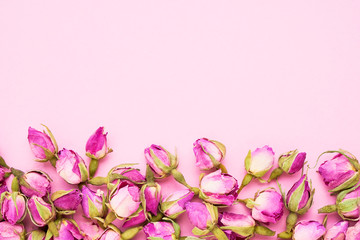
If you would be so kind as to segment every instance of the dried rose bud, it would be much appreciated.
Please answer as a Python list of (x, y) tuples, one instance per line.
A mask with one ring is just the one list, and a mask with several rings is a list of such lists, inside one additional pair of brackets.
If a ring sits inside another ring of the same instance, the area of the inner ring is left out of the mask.
[(339, 222), (338, 222), (329, 229), (327, 231), (325, 235), (324, 236), (324, 240), (345, 240), (345, 236), (349, 225), (347, 221), (341, 221)]
[(35, 230), (31, 232), (28, 236), (27, 240), (45, 240), (45, 236), (46, 236), (45, 232), (40, 230)]
[(59, 151), (58, 157), (59, 157), (58, 161), (56, 163), (56, 170), (61, 177), (66, 181), (71, 184), (78, 184), (87, 180), (88, 178), (88, 174), (86, 166), (82, 158), (75, 152), (71, 150), (68, 150), (64, 148), (63, 150)]
[(200, 229), (204, 230), (209, 226), (207, 225), (212, 225), (216, 223), (217, 222), (217, 218), (213, 218), (207, 207), (204, 203), (196, 202), (187, 202), (185, 205), (186, 211), (189, 219), (192, 224), (196, 227)]
[(200, 181), (200, 188), (201, 192), (200, 196), (203, 200), (213, 204), (231, 206), (238, 196), (237, 192), (239, 188), (237, 180), (233, 177), (231, 175), (222, 173), (220, 169), (216, 171), (204, 176)]
[(34, 195), (27, 202), (29, 214), (32, 222), (38, 227), (42, 227), (46, 225), (55, 218), (56, 214), (54, 207), (50, 204), (46, 202), (41, 198)]
[(311, 189), (311, 183), (309, 186), (309, 183), (307, 179), (307, 175), (303, 175), (292, 187), (288, 192), (286, 198), (286, 206), (288, 210), (295, 213), (302, 214), (306, 213), (311, 206), (312, 205), (313, 197), (315, 189)]
[(29, 126), (28, 133), (28, 139), (30, 146), (31, 149), (36, 158), (40, 160), (48, 160), (53, 159), (57, 151), (57, 146), (55, 141), (52, 136), (51, 132), (47, 129), (49, 134), (44, 133), (46, 132), (41, 132), (37, 130), (30, 127)]
[(86, 186), (84, 185), (81, 190), (83, 195), (82, 200), (82, 208), (85, 216), (88, 218), (94, 219), (96, 217), (103, 217), (106, 211), (105, 200), (104, 193), (99, 188), (96, 192), (90, 189)]
[(1, 223), (0, 221), (0, 239), (9, 240), (25, 240), (25, 229), (23, 225), (21, 224), (17, 224), (13, 225), (6, 221), (2, 221)]
[(164, 199), (161, 204), (161, 209), (165, 216), (174, 219), (185, 211), (185, 204), (191, 200), (194, 196), (194, 193), (187, 189), (188, 190), (182, 190), (172, 193), (165, 198)]
[(120, 165), (111, 169), (108, 174), (109, 180), (112, 184), (123, 183), (125, 183), (131, 185), (140, 185), (145, 184), (146, 180), (144, 175), (142, 174), (141, 173), (139, 169), (133, 168), (125, 165)]
[(74, 239), (72, 240), (79, 239), (83, 239), (84, 237), (84, 235), (77, 224), (74, 220), (64, 218), (59, 221), (58, 221), (56, 225), (57, 225), (59, 235), (58, 237), (54, 237), (54, 240), (61, 240)]
[(226, 149), (224, 145), (221, 143), (213, 140), (209, 140), (206, 138), (202, 138), (197, 140), (196, 141), (193, 145), (193, 150), (196, 157), (196, 164), (194, 164), (202, 170), (208, 170), (219, 166), (221, 162), (224, 158), (226, 153)]
[(348, 240), (356, 240), (360, 239), (360, 223), (358, 222), (353, 226), (348, 228), (347, 230), (345, 239)]
[(92, 220), (79, 215), (74, 215), (74, 219), (75, 221), (78, 225), (80, 230), (85, 236), (84, 235), (84, 240), (98, 240), (103, 231), (103, 230), (97, 223)]
[(293, 240), (307, 240), (311, 239), (312, 240), (316, 240), (323, 236), (324, 235), (326, 230), (324, 226), (318, 222), (316, 221), (301, 221), (296, 224), (296, 225), (294, 229), (293, 238)]
[(99, 159), (104, 158), (109, 151), (109, 149), (107, 146), (107, 134), (108, 133), (104, 134), (104, 127), (99, 127), (93, 135), (91, 135), (86, 144), (86, 154), (91, 158), (95, 159)]
[(140, 205), (140, 190), (137, 186), (124, 184), (119, 184), (111, 193), (109, 199), (109, 206), (112, 212), (115, 213), (116, 217), (121, 218), (119, 219), (127, 218), (131, 215), (137, 211)]
[(152, 144), (149, 148), (146, 148), (144, 152), (147, 163), (155, 173), (161, 177), (164, 177), (170, 174), (171, 170), (176, 168), (178, 164), (176, 157), (163, 148), (163, 147), (156, 145)]
[(299, 171), (303, 167), (306, 157), (306, 153), (304, 152), (300, 152), (297, 150), (293, 150), (281, 155), (278, 160), (278, 163), (279, 167), (273, 170), (268, 181), (269, 182), (274, 179), (276, 179), (284, 172), (288, 173), (289, 174), (293, 174)]
[(55, 192), (51, 195), (51, 199), (53, 203), (57, 210), (63, 213), (63, 214), (66, 213), (70, 214), (75, 213), (75, 211), (81, 202), (82, 200), (82, 193), (77, 189), (72, 189), (70, 190), (60, 190)]
[(172, 240), (179, 239), (179, 237), (174, 228), (173, 224), (168, 222), (161, 221), (159, 222), (151, 222), (144, 226), (143, 230), (147, 238), (151, 239), (153, 238), (158, 239), (156, 238), (167, 240)]
[(102, 234), (99, 239), (100, 240), (122, 240), (120, 234), (117, 232), (111, 229), (106, 229)]
[(30, 197), (34, 195), (39, 197), (43, 197), (48, 195), (51, 191), (51, 187), (50, 182), (52, 181), (51, 179), (45, 172), (39, 171), (33, 170), (35, 171), (30, 171), (21, 176), (19, 181), (20, 185), (20, 189), (23, 194), (28, 197)]
[(161, 187), (159, 184), (155, 183), (151, 184), (144, 184), (141, 190), (141, 197), (142, 201), (144, 204), (145, 205), (144, 208), (146, 207), (146, 211), (151, 212), (155, 217), (157, 214), (157, 212), (159, 204), (161, 197)]
[[(334, 192), (350, 188), (351, 187), (358, 183), (359, 179), (359, 173), (355, 166), (359, 164), (355, 158), (352, 158), (347, 155), (339, 153), (332, 157), (328, 158), (325, 162), (321, 164), (318, 170), (319, 173), (323, 179), (324, 183), (330, 188), (329, 192)], [(325, 155), (329, 157), (329, 154)]]
[[(228, 230), (227, 234), (230, 238), (234, 238), (235, 239), (239, 237), (242, 238), (246, 238), (252, 236), (254, 233), (256, 224), (254, 220), (251, 216), (248, 215), (238, 214), (227, 212), (225, 212), (220, 215), (219, 220), (220, 225), (225, 227), (221, 227), (224, 231)], [(231, 229), (233, 230), (235, 231), (231, 231)], [(229, 227), (229, 229), (226, 228)]]
[(15, 225), (16, 223), (20, 223), (25, 218), (26, 214), (26, 197), (18, 192), (14, 192), (10, 193), (8, 192), (4, 192), (1, 196), (1, 213), (4, 219), (5, 220), (9, 222), (10, 224)]
[(147, 220), (146, 217), (145, 213), (144, 212), (141, 208), (137, 215), (136, 214), (134, 215), (130, 218), (126, 219), (122, 227), (126, 229), (132, 227), (136, 226), (143, 223)]

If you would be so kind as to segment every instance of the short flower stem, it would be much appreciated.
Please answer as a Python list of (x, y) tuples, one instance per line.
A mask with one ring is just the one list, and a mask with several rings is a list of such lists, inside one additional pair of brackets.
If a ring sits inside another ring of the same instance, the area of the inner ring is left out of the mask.
[(242, 183), (237, 193), (239, 194), (244, 187), (246, 186), (252, 181), (253, 177), (251, 174), (246, 174), (244, 178), (243, 179)]
[(113, 222), (116, 218), (116, 217), (115, 213), (110, 211), (106, 217), (105, 220), (105, 224), (104, 222), (105, 227), (106, 227)]
[(60, 236), (59, 235), (59, 233), (55, 224), (54, 221), (50, 221), (48, 224), (48, 227), (52, 234), (56, 237)]
[(226, 235), (219, 227), (215, 226), (214, 227), (211, 231), (212, 231), (212, 232), (218, 240), (228, 240), (228, 237)]
[(99, 160), (97, 159), (91, 158), (90, 164), (89, 167), (89, 175), (90, 179), (93, 178), (93, 177), (95, 174), (98, 168), (99, 162)]

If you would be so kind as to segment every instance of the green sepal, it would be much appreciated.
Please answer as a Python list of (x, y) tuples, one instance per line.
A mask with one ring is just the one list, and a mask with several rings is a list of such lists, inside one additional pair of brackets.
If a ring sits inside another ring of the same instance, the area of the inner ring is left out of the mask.
[(125, 240), (129, 240), (134, 238), (137, 234), (137, 233), (141, 231), (143, 227), (139, 226), (141, 227), (136, 227), (125, 230), (121, 235), (121, 239)]
[(336, 212), (337, 210), (337, 206), (335, 205), (327, 205), (323, 207), (319, 209), (318, 208), (318, 213), (329, 213)]
[[(150, 154), (156, 166), (163, 172), (164, 172), (164, 175), (168, 175), (172, 169), (171, 165), (171, 161), (170, 164), (170, 166), (165, 165), (155, 154), (151, 148), (150, 150)], [(163, 150), (165, 148), (163, 148), (160, 146)], [(168, 155), (169, 157), (169, 154)], [(170, 161), (170, 158), (169, 159)]]
[(269, 179), (268, 178), (267, 182), (271, 182), (273, 179), (277, 179), (284, 171), (279, 167), (275, 169), (271, 172)]
[(288, 232), (284, 231), (286, 232), (282, 232), (277, 235), (278, 238), (285, 239), (291, 239), (292, 237), (292, 232)]
[(59, 235), (59, 233), (55, 223), (53, 222), (55, 221), (50, 221), (48, 224), (48, 228), (51, 232), (54, 237), (58, 237)]
[(207, 229), (203, 230), (196, 227), (195, 226), (192, 230), (192, 232), (194, 235), (201, 236), (208, 234), (210, 231)]
[[(41, 125), (45, 127), (47, 131), (47, 133), (49, 136), (51, 140), (54, 145), (55, 149), (55, 153), (59, 152), (58, 151), (58, 146), (54, 136), (50, 130), (46, 125), (42, 124)], [(44, 132), (45, 134), (45, 131)]]
[(19, 192), (20, 190), (18, 178), (14, 177), (12, 181), (11, 188), (12, 192)]
[(43, 240), (45, 236), (46, 235), (44, 231), (38, 230), (33, 231), (31, 232), (32, 238), (32, 240)]
[(253, 226), (245, 227), (229, 226), (223, 226), (219, 228), (223, 230), (229, 230), (244, 237), (253, 236), (255, 229), (255, 227)]
[(81, 176), (81, 182), (84, 182), (88, 180), (88, 171), (84, 163), (82, 162), (81, 162), (78, 164)]
[(59, 190), (55, 192), (51, 195), (51, 201), (53, 202), (57, 199), (66, 195), (74, 190), (75, 189), (70, 189), (72, 190)]
[(192, 188), (186, 181), (183, 174), (176, 169), (173, 169), (172, 168), (171, 173), (176, 181), (188, 188), (190, 189)]
[(275, 234), (275, 232), (268, 228), (260, 225), (256, 225), (258, 226), (255, 226), (255, 233), (263, 236), (274, 236)]
[(3, 168), (9, 169), (10, 168), (6, 163), (3, 157), (1, 155), (0, 158), (0, 166), (5, 167)]
[(245, 168), (248, 173), (250, 171), (251, 159), (251, 150), (249, 150), (247, 156), (246, 156), (244, 161), (245, 165)]
[(107, 184), (107, 182), (108, 182), (106, 177), (97, 176), (97, 177), (92, 178), (87, 182), (90, 184), (95, 186), (99, 186)]
[(352, 187), (359, 182), (360, 176), (359, 172), (356, 172), (352, 177), (340, 185), (333, 189), (329, 190), (329, 192), (336, 192), (347, 189), (351, 187)]
[(98, 168), (99, 164), (99, 160), (95, 158), (91, 158), (89, 166), (89, 177), (90, 179), (93, 178)]
[(229, 240), (228, 239), (227, 235), (218, 227), (216, 226), (215, 225), (211, 232), (214, 234), (217, 239), (225, 240)]
[(296, 148), (295, 150), (293, 150), (281, 155), (278, 160), (278, 162), (279, 168), (283, 170), (284, 172), (288, 173), (295, 159), (299, 152)]
[(244, 177), (242, 181), (241, 185), (238, 191), (238, 193), (240, 193), (242, 189), (246, 186), (252, 181), (253, 177), (251, 174), (247, 173)]

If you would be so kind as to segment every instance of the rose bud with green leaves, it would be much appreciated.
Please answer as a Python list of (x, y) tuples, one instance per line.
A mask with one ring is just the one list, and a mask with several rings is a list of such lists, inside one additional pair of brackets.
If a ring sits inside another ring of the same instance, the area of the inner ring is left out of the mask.
[(51, 196), (51, 200), (53, 203), (56, 209), (59, 213), (67, 215), (70, 214), (74, 214), (77, 208), (81, 202), (82, 200), (82, 193), (77, 189), (73, 189), (69, 190), (61, 190), (54, 192)]
[(28, 200), (27, 204), (29, 213), (31, 220), (35, 226), (41, 227), (45, 226), (51, 222), (55, 218), (56, 214), (55, 209), (51, 204), (46, 202), (40, 197), (38, 197), (34, 195), (29, 199)]
[[(320, 157), (323, 155), (328, 156), (327, 160), (321, 164), (318, 170), (319, 173), (323, 179), (324, 183), (330, 188), (329, 192), (335, 192), (350, 188), (359, 182), (360, 175), (358, 171), (359, 169), (359, 163), (355, 157), (351, 154), (345, 151), (328, 151), (320, 155)], [(334, 157), (331, 153), (337, 153)]]
[(221, 143), (217, 141), (213, 140), (209, 140), (206, 138), (202, 138), (197, 140), (196, 141), (193, 145), (193, 150), (196, 158), (196, 162), (195, 165), (202, 170), (208, 170), (214, 168), (218, 168), (220, 165), (222, 160), (225, 158), (226, 150), (225, 146)]
[(30, 233), (28, 236), (27, 240), (45, 240), (46, 234), (44, 231), (39, 230), (35, 230), (31, 232)]
[(245, 159), (245, 168), (247, 172), (242, 182), (241, 186), (239, 190), (240, 191), (247, 185), (250, 183), (253, 178), (257, 178), (261, 181), (265, 181), (261, 179), (273, 166), (275, 159), (275, 154), (272, 148), (266, 145), (264, 147), (260, 148), (258, 148), (254, 151), (249, 151)]
[(7, 240), (25, 240), (25, 234), (26, 234), (24, 226), (21, 224), (17, 224), (13, 225), (6, 221), (2, 221), (1, 223), (0, 221), (0, 239)]
[(358, 222), (353, 226), (348, 228), (347, 230), (345, 239), (348, 240), (359, 240), (360, 238), (360, 222)]
[(126, 229), (132, 227), (139, 225), (143, 223), (147, 220), (144, 210), (141, 208), (139, 208), (137, 212), (130, 217), (131, 218), (126, 219), (122, 227)]
[(237, 198), (238, 194), (238, 190), (239, 188), (237, 180), (229, 174), (223, 173), (219, 170), (211, 173), (204, 176), (200, 179), (200, 193), (199, 197), (205, 201), (213, 204), (231, 206)]
[(83, 159), (75, 152), (71, 150), (64, 149), (58, 152), (58, 160), (56, 163), (56, 170), (59, 175), (67, 182), (70, 184), (76, 184), (76, 185), (87, 180), (88, 178), (88, 172), (85, 164)]
[(103, 232), (103, 230), (99, 225), (97, 221), (94, 221), (90, 219), (86, 218), (79, 214), (77, 214), (73, 216), (76, 223), (77, 223), (80, 229), (80, 230), (84, 235), (84, 240), (98, 240), (100, 236)]
[(54, 236), (53, 240), (69, 240), (82, 239), (84, 238), (84, 234), (81, 231), (79, 227), (76, 222), (72, 219), (63, 218), (56, 221), (55, 224), (56, 227), (59, 235), (58, 236)]
[(326, 230), (324, 226), (320, 223), (316, 221), (311, 220), (309, 221), (301, 221), (297, 223), (294, 229), (293, 238), (291, 239), (296, 240), (315, 240), (319, 239), (325, 234)]
[(341, 191), (337, 196), (336, 200), (336, 204), (332, 205), (329, 205), (325, 206), (318, 210), (318, 213), (331, 213), (336, 211), (343, 220), (356, 221), (360, 220), (360, 185), (357, 185), (349, 189)]
[(248, 208), (252, 209), (252, 217), (256, 220), (260, 222), (267, 223), (275, 223), (279, 221), (283, 214), (284, 204), (282, 197), (274, 188), (269, 188), (262, 191), (258, 191), (255, 195), (255, 199), (250, 199), (240, 200), (245, 203)]
[(273, 170), (268, 181), (269, 182), (274, 179), (277, 179), (284, 171), (288, 174), (293, 174), (297, 172), (301, 169), (302, 169), (306, 158), (306, 153), (304, 152), (300, 152), (296, 149), (297, 150), (290, 151), (286, 153), (281, 155), (278, 160), (278, 163), (279, 167)]
[(276, 233), (265, 227), (256, 224), (256, 223), (252, 217), (248, 215), (238, 214), (228, 212), (224, 212), (220, 215), (219, 220), (220, 228), (224, 231), (229, 239), (245, 238), (247, 239), (252, 237), (255, 233), (266, 236), (272, 236)]
[(143, 204), (144, 209), (146, 209), (146, 211), (151, 213), (155, 216), (157, 215), (159, 203), (160, 203), (161, 195), (161, 187), (159, 184), (155, 183), (151, 183), (149, 184), (145, 184), (141, 189), (141, 200)]
[(329, 229), (327, 230), (325, 235), (324, 236), (324, 240), (345, 240), (346, 233), (349, 225), (347, 221), (341, 221), (339, 222), (338, 222)]
[(26, 201), (27, 201), (25, 196), (18, 192), (3, 192), (1, 196), (1, 213), (4, 220), (9, 222), (10, 224), (14, 225), (18, 223), (22, 222), (26, 215)]
[(39, 161), (45, 162), (46, 161), (50, 161), (53, 166), (55, 166), (56, 158), (56, 154), (58, 150), (57, 144), (54, 137), (49, 129), (44, 125), (42, 125), (46, 128), (47, 132), (42, 132), (30, 127), (29, 126), (28, 133), (28, 141), (31, 149), (33, 153), (38, 160)]
[(190, 201), (194, 197), (194, 193), (187, 189), (185, 190), (181, 190), (171, 193), (161, 201), (161, 210), (164, 214), (166, 216), (172, 219), (176, 218), (185, 211), (185, 204)]
[(103, 217), (106, 212), (105, 198), (104, 193), (102, 190), (98, 189), (95, 191), (92, 190), (85, 185), (81, 188), (82, 198), (81, 202), (83, 211), (85, 217), (89, 218), (94, 219), (97, 217)]
[[(292, 231), (297, 221), (297, 214), (303, 214), (307, 212), (311, 206), (313, 202), (313, 197), (316, 189), (312, 189), (311, 181), (309, 182), (305, 173), (292, 187), (288, 192), (285, 199), (285, 195), (283, 192), (282, 194), (285, 201), (285, 206), (290, 212), (288, 216), (286, 221), (287, 225), (286, 227), (286, 231), (279, 234), (278, 233), (278, 237), (282, 238), (287, 239), (291, 238), (293, 232)], [(281, 191), (280, 184), (279, 186)]]
[(109, 153), (113, 150), (107, 146), (107, 134), (108, 133), (104, 134), (104, 127), (100, 127), (91, 135), (86, 144), (86, 154), (91, 160), (89, 168), (89, 172), (90, 178), (92, 178), (96, 172), (98, 167), (98, 161), (103, 158)]
[[(114, 188), (116, 184), (126, 183), (126, 184), (139, 186), (145, 184), (146, 182), (145, 176), (139, 171), (141, 170), (131, 167), (135, 164), (122, 164), (112, 168), (108, 173), (107, 178), (104, 179), (102, 184), (107, 183), (107, 186), (110, 191)], [(92, 181), (96, 179), (102, 177), (95, 177), (88, 182), (93, 185)]]
[(171, 240), (175, 240), (179, 239), (180, 235), (180, 228), (174, 221), (173, 223), (162, 221), (158, 221), (160, 222), (151, 222), (144, 226), (143, 230), (145, 234), (148, 239), (156, 239)]
[(34, 195), (40, 197), (44, 197), (48, 195), (51, 191), (51, 185), (52, 179), (45, 172), (37, 170), (33, 170), (21, 175), (19, 178), (20, 190), (25, 196), (30, 197)]

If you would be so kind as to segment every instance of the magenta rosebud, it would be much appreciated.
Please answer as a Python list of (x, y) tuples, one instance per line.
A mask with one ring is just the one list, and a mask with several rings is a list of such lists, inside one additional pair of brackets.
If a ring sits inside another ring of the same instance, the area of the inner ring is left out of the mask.
[(103, 217), (105, 213), (106, 210), (104, 193), (99, 188), (96, 192), (90, 189), (86, 186), (84, 185), (81, 190), (83, 195), (82, 200), (82, 208), (85, 216), (89, 218), (93, 219), (96, 217)]
[(273, 170), (268, 181), (269, 182), (274, 179), (278, 178), (283, 172), (285, 172), (289, 174), (293, 174), (299, 171), (303, 167), (306, 157), (306, 153), (304, 152), (299, 152), (298, 150), (294, 150), (283, 154), (279, 157), (278, 162), (279, 167)]
[(203, 196), (203, 200), (213, 204), (225, 205), (229, 206), (233, 204), (239, 194), (237, 192), (239, 188), (237, 180), (233, 177), (231, 175), (222, 173), (220, 169), (216, 171), (204, 176), (200, 181), (200, 188)]
[(122, 227), (127, 229), (128, 228), (144, 223), (147, 219), (146, 220), (146, 216), (143, 210), (142, 210), (137, 214), (139, 215), (136, 215), (126, 220)]
[(84, 237), (84, 235), (80, 230), (78, 226), (74, 220), (70, 219), (64, 219), (66, 218), (62, 219), (57, 223), (59, 230), (58, 228), (59, 235), (58, 237), (54, 237), (54, 240), (68, 240), (83, 239)]
[(271, 188), (257, 193), (255, 197), (255, 201), (251, 204), (252, 206), (252, 217), (256, 220), (265, 223), (275, 223), (282, 217), (284, 205), (282, 197), (277, 191)]
[(206, 138), (202, 138), (197, 140), (196, 141), (193, 145), (193, 150), (196, 157), (196, 161), (195, 165), (201, 169), (202, 170), (208, 170), (215, 167), (218, 167), (223, 159), (224, 159), (226, 153), (226, 149), (224, 145), (221, 143), (213, 140), (209, 140)]
[(7, 240), (24, 240), (25, 238), (25, 229), (23, 225), (21, 224), (17, 224), (13, 225), (6, 221), (2, 221), (1, 223), (0, 221), (0, 239)]
[(32, 221), (36, 226), (41, 227), (45, 226), (45, 225), (55, 218), (56, 212), (55, 214), (55, 210), (52, 206), (52, 205), (46, 202), (41, 198), (34, 195), (27, 202), (29, 214)]
[(207, 207), (204, 203), (194, 202), (187, 202), (185, 205), (186, 211), (189, 219), (192, 224), (196, 227), (203, 230), (207, 228), (208, 225), (210, 225), (214, 224), (217, 220), (218, 219), (213, 219)]
[(117, 232), (111, 229), (106, 229), (102, 234), (99, 239), (100, 240), (121, 240), (120, 234)]
[(4, 219), (13, 225), (20, 222), (25, 218), (26, 214), (26, 197), (18, 192), (8, 193), (10, 192), (4, 192), (1, 196), (1, 213)]
[(293, 212), (294, 213), (303, 214), (308, 211), (312, 204), (313, 198), (314, 193), (315, 189), (311, 189), (309, 183), (307, 179), (307, 175), (303, 175), (292, 187), (288, 192), (286, 198), (286, 205), (289, 211)]
[(56, 143), (54, 143), (50, 136), (44, 132), (41, 132), (37, 130), (30, 127), (29, 126), (28, 133), (28, 139), (30, 146), (31, 149), (36, 158), (40, 160), (48, 160), (54, 157), (54, 156), (57, 151), (56, 147)]
[(88, 178), (88, 174), (86, 166), (82, 158), (75, 152), (71, 150), (68, 150), (64, 148), (63, 150), (59, 151), (58, 156), (59, 157), (57, 162), (56, 163), (56, 170), (61, 177), (66, 181), (71, 184), (78, 184), (87, 180)]
[(176, 168), (178, 164), (176, 157), (171, 154), (166, 150), (162, 147), (157, 145), (152, 144), (149, 148), (146, 148), (144, 152), (147, 163), (154, 172), (161, 177), (163, 177), (167, 175), (171, 172), (171, 170)]
[(35, 195), (39, 197), (43, 197), (49, 195), (47, 194), (51, 192), (51, 187), (50, 182), (52, 181), (50, 177), (45, 173), (41, 171), (29, 171), (20, 177), (20, 189), (23, 194), (28, 197)]
[(46, 236), (45, 232), (40, 230), (35, 230), (31, 232), (28, 236), (27, 240), (45, 240), (45, 236)]
[(251, 216), (247, 215), (225, 212), (220, 216), (219, 221), (220, 225), (225, 226), (224, 230), (228, 228), (225, 227), (230, 227), (229, 230), (233, 229), (233, 232), (225, 232), (230, 238), (231, 239), (236, 239), (236, 237), (245, 238), (249, 237), (253, 235), (255, 230), (255, 225), (256, 225), (254, 220)]
[(359, 180), (359, 174), (357, 170), (354, 165), (346, 155), (340, 153), (330, 158), (320, 165), (318, 172), (322, 177), (325, 184), (330, 188), (329, 192), (334, 192), (346, 189), (351, 187), (355, 185)]
[(151, 184), (152, 185), (146, 184), (142, 189), (143, 199), (145, 200), (146, 210), (146, 211), (151, 212), (155, 217), (157, 214), (157, 212), (159, 204), (161, 197), (161, 187), (159, 184), (155, 183)]
[(324, 240), (345, 240), (345, 236), (348, 228), (348, 222), (346, 221), (341, 221), (337, 223), (329, 229), (327, 231), (325, 235), (324, 236)]
[(143, 230), (146, 235), (147, 238), (159, 238), (165, 240), (174, 240), (178, 239), (176, 236), (175, 230), (172, 223), (162, 221), (160, 222), (151, 222), (144, 226)]
[(359, 240), (360, 238), (360, 223), (358, 222), (353, 226), (348, 228), (347, 230), (345, 239), (348, 240)]
[(120, 218), (121, 219), (129, 217), (131, 215), (137, 211), (141, 202), (140, 201), (140, 190), (137, 186), (133, 185), (121, 184), (114, 188), (110, 195), (109, 200), (109, 206), (113, 213), (115, 213), (116, 217)]
[(109, 172), (110, 179), (110, 183), (111, 182), (115, 184), (119, 181), (121, 183), (126, 183), (131, 185), (136, 184), (144, 184), (146, 181), (145, 176), (141, 173), (139, 169), (137, 169), (129, 167), (123, 167), (122, 165), (115, 167)]
[(165, 216), (174, 219), (179, 215), (184, 212), (185, 212), (185, 204), (191, 200), (194, 196), (194, 193), (187, 189), (188, 190), (182, 190), (172, 193), (165, 198), (164, 199), (161, 204), (161, 209)]
[(104, 158), (109, 151), (109, 150), (107, 146), (107, 134), (108, 133), (104, 134), (104, 127), (99, 127), (93, 135), (91, 135), (86, 144), (86, 151), (87, 155), (91, 158), (98, 159)]
[(301, 221), (296, 224), (296, 225), (294, 229), (293, 238), (293, 240), (316, 240), (323, 236), (324, 235), (326, 230), (324, 226), (318, 222), (316, 221)]
[(53, 203), (57, 210), (61, 211), (63, 213), (69, 211), (69, 214), (72, 214), (76, 210), (82, 199), (82, 193), (77, 189), (74, 189), (70, 190), (61, 190), (57, 191), (52, 194), (51, 199)]

